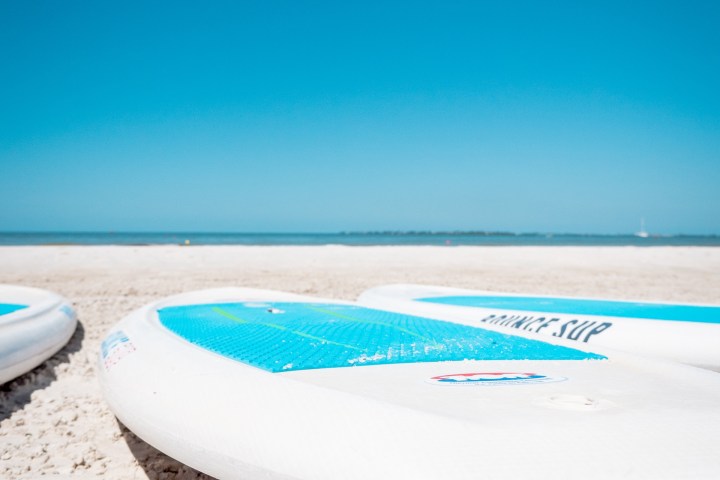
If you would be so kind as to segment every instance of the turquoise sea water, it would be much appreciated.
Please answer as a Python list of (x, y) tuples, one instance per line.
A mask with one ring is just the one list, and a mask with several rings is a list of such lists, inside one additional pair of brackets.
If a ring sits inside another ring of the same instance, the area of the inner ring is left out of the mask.
[(697, 236), (685, 235), (642, 238), (631, 235), (526, 234), (471, 232), (362, 232), (340, 233), (220, 233), (164, 232), (157, 233), (105, 232), (92, 232), (76, 233), (54, 232), (46, 233), (0, 232), (0, 245), (149, 245), (184, 244), (187, 240), (192, 245), (338, 245), (361, 246), (384, 245), (428, 245), (451, 246), (473, 245), (502, 246), (706, 246), (720, 246), (720, 236)]

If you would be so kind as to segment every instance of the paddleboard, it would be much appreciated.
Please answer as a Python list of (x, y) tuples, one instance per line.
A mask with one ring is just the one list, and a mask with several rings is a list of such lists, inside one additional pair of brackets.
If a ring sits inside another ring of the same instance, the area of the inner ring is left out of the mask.
[(475, 321), (433, 319), (368, 308), (356, 304), (269, 291), (227, 288), (188, 293), (160, 300), (135, 311), (111, 329), (102, 343), (97, 370), (106, 401), (122, 423), (151, 445), (186, 464), (220, 479), (299, 479), (316, 480), (401, 478), (424, 479), (495, 479), (720, 478), (720, 374), (670, 362), (654, 361), (554, 338), (552, 342), (478, 328)]
[(512, 294), (422, 285), (388, 285), (367, 290), (357, 300), (364, 305), (395, 310), (417, 315), (442, 316), (468, 321), (477, 326), (514, 333), (520, 332), (596, 345), (600, 345), (637, 354), (659, 357), (720, 371), (720, 306), (607, 300), (601, 299)]
[(9, 285), (0, 285), (0, 384), (5, 383), (25, 373), (39, 365), (58, 351), (68, 342), (76, 327), (76, 316), (68, 301), (56, 294), (45, 290)]

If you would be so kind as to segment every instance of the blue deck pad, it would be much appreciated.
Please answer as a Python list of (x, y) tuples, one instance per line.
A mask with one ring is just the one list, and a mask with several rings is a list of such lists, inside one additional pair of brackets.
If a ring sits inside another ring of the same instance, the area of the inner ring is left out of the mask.
[(226, 357), (272, 372), (367, 365), (465, 360), (570, 360), (605, 359), (601, 355), (459, 324), (399, 314), (350, 305), (276, 302), (258, 303), (249, 302), (176, 306), (158, 310), (159, 320), (163, 326), (189, 342)]
[(720, 306), (673, 305), (629, 302), (596, 300), (532, 297), (498, 296), (478, 296), (453, 296), (418, 298), (417, 301), (447, 305), (496, 309), (565, 314), (610, 316), (626, 318), (635, 318), (653, 320), (680, 321), (704, 323), (720, 323)]
[(10, 304), (8, 304), (0, 303), (0, 316), (11, 313), (28, 307), (26, 305)]

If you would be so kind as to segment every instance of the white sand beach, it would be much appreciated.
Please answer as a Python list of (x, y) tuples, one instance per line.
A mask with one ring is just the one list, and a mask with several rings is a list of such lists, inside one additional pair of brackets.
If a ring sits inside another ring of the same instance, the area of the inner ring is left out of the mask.
[(159, 298), (189, 290), (226, 286), (237, 286), (279, 290), (352, 301), (366, 288), (389, 283), (419, 283), (501, 291), (626, 299), (711, 303), (720, 303), (720, 247), (364, 247), (325, 246), (319, 247), (167, 246), (44, 246), (40, 247), (0, 247), (0, 283), (24, 285), (52, 290), (70, 299), (79, 315), (79, 327), (68, 345), (55, 356), (31, 372), (0, 387), (0, 478), (34, 478), (44, 475), (79, 478), (99, 476), (110, 479), (209, 478), (160, 453), (121, 426), (104, 403), (95, 375), (95, 363), (100, 343), (108, 328), (134, 309)]

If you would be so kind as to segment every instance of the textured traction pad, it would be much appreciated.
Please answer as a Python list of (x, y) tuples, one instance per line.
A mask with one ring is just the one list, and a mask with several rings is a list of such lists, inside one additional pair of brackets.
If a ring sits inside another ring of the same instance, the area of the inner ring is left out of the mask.
[(164, 327), (191, 343), (218, 354), (271, 372), (384, 364), (470, 360), (571, 360), (604, 359), (601, 355), (459, 324), (348, 305), (274, 302), (247, 302), (177, 306), (158, 309), (159, 320)]
[(0, 316), (11, 313), (15, 311), (23, 309), (28, 307), (26, 305), (8, 304), (0, 303)]
[(720, 323), (720, 306), (671, 305), (646, 303), (594, 300), (533, 297), (497, 296), (474, 295), (470, 296), (450, 296), (418, 298), (417, 301), (437, 304), (481, 308), (566, 314), (607, 316), (653, 320), (695, 322), (700, 323)]

